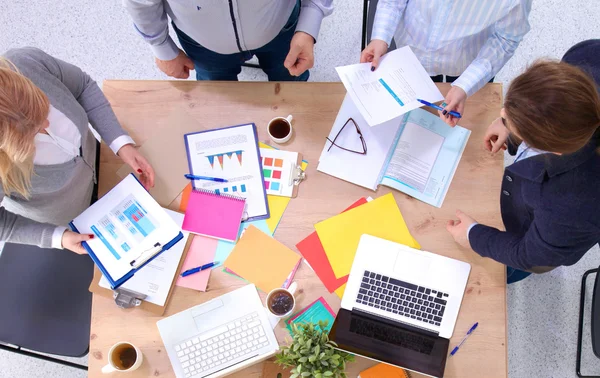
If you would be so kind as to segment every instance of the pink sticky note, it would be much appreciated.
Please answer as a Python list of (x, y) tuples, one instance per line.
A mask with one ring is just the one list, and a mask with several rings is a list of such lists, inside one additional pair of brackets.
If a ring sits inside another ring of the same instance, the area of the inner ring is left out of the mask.
[(194, 239), (192, 241), (181, 271), (179, 272), (179, 276), (176, 282), (176, 285), (201, 291), (206, 291), (207, 286), (210, 275), (211, 269), (207, 269), (197, 273), (184, 277), (180, 275), (183, 271), (203, 265), (214, 261), (218, 241), (219, 240), (198, 235), (194, 235)]

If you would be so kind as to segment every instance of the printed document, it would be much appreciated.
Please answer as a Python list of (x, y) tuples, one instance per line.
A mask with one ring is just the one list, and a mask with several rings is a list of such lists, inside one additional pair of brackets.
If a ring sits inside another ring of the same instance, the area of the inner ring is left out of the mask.
[(132, 270), (131, 262), (136, 259), (144, 252), (152, 249), (157, 245), (165, 246), (177, 237), (181, 231), (180, 227), (160, 206), (150, 195), (134, 176), (130, 174), (88, 209), (71, 222), (79, 233), (95, 234), (95, 238), (86, 242), (95, 256), (112, 279), (117, 282)]
[(254, 124), (248, 124), (201, 132), (188, 134), (184, 136), (189, 159), (190, 173), (195, 175), (222, 178), (229, 181), (225, 183), (203, 180), (196, 180), (192, 181), (194, 188), (208, 190), (221, 194), (231, 195), (246, 198), (245, 220), (267, 219), (269, 213), (264, 185), (257, 138)]
[(406, 46), (390, 52), (383, 56), (378, 67), (375, 71), (371, 71), (371, 63), (364, 63), (338, 67), (336, 69), (348, 93), (369, 126), (375, 126), (398, 117), (412, 110), (423, 106), (416, 98), (432, 102), (442, 101), (443, 97), (409, 46)]
[[(125, 289), (130, 290), (147, 295), (145, 301), (161, 306), (165, 305), (175, 275), (178, 274), (177, 269), (180, 261), (183, 254), (189, 233), (183, 232), (184, 238), (179, 241), (171, 248), (158, 256), (126, 282), (120, 287)], [(182, 226), (184, 215), (167, 209), (164, 209), (177, 225)], [(111, 289), (110, 284), (103, 275), (98, 285), (107, 289)]]

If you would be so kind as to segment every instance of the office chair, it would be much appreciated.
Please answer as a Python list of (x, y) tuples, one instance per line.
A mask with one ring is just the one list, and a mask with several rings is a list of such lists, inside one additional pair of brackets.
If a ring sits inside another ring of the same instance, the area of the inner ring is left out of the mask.
[(600, 378), (600, 376), (585, 376), (581, 374), (581, 362), (584, 312), (586, 285), (586, 280), (589, 275), (595, 273), (596, 275), (592, 297), (591, 322), (591, 330), (592, 348), (595, 355), (600, 359), (600, 266), (599, 268), (586, 271), (582, 278), (582, 282), (580, 302), (580, 310), (578, 332), (577, 357), (576, 364), (576, 372), (579, 378)]
[[(363, 7), (362, 33), (361, 48), (361, 53), (365, 48), (371, 38), (374, 21), (377, 7), (378, 0), (364, 0)], [(394, 39), (392, 39), (388, 51), (396, 50), (396, 45)]]
[(92, 295), (87, 289), (93, 277), (94, 262), (86, 255), (78, 255), (67, 250), (46, 249), (28, 245), (6, 243), (0, 255), (0, 349), (80, 369), (87, 370), (87, 366), (69, 362), (39, 354), (43, 353), (73, 357), (84, 357), (89, 349)]

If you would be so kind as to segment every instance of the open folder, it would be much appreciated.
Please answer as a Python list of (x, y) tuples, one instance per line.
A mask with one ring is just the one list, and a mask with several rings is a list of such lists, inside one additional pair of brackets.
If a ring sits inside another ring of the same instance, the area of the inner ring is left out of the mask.
[(151, 196), (133, 174), (130, 174), (105, 195), (76, 218), (69, 224), (72, 230), (80, 233), (93, 234), (95, 238), (82, 243), (92, 259), (109, 282), (112, 289), (117, 288), (133, 276), (135, 272), (143, 267), (161, 253), (169, 249), (184, 237), (180, 227)]

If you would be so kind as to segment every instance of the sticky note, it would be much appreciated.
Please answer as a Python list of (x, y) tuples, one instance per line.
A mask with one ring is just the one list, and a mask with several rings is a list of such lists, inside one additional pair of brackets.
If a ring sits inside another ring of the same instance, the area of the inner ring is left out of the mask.
[(276, 170), (275, 169), (272, 173), (272, 177), (275, 179), (281, 179), (281, 177), (282, 171)]
[[(370, 202), (316, 224), (315, 228), (335, 274), (339, 278), (349, 274), (360, 239), (363, 234), (367, 234), (409, 246), (420, 250), (420, 245), (410, 234), (407, 226), (391, 192)], [(373, 251), (374, 259), (377, 251)]]
[(269, 169), (263, 169), (263, 174), (265, 178), (270, 178), (271, 176), (271, 172), (273, 172)]
[(271, 190), (275, 191), (279, 191), (280, 189), (280, 183), (278, 182), (272, 182), (271, 185)]
[(282, 167), (283, 165), (283, 160), (281, 159), (275, 159), (274, 166), (277, 167)]
[(273, 164), (273, 158), (264, 158), (264, 164), (262, 165), (267, 166), (272, 166)]

